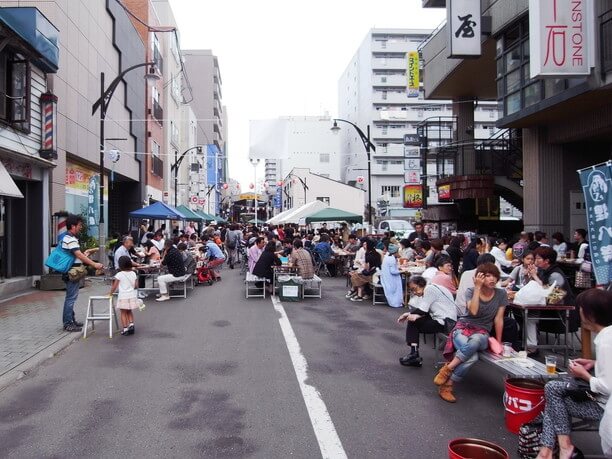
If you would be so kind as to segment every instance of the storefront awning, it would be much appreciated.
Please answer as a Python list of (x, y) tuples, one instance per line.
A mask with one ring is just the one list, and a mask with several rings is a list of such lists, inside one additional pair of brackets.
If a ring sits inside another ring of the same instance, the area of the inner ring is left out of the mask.
[(4, 165), (0, 161), (0, 196), (18, 198), (22, 198), (24, 197), (6, 169)]
[(12, 30), (17, 35), (32, 49), (38, 54), (37, 64), (47, 73), (57, 73), (59, 66), (59, 31), (36, 7), (4, 7), (0, 9), (0, 23)]

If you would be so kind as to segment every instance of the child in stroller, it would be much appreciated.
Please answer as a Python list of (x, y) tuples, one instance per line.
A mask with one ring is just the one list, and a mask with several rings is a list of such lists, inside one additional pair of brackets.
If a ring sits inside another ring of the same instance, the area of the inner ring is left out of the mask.
[(196, 275), (196, 285), (207, 283), (208, 285), (212, 285), (214, 282), (214, 278), (212, 272), (212, 270), (209, 265), (209, 260), (206, 245), (199, 248), (200, 254), (198, 258), (197, 264)]

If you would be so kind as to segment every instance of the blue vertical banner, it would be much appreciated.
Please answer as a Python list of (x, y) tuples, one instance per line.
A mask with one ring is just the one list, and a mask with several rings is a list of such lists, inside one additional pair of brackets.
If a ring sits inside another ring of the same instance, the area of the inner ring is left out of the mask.
[(277, 186), (275, 195), (273, 201), (274, 206), (277, 210), (281, 208), (282, 198), (282, 188), (281, 186)]
[(578, 171), (584, 194), (587, 213), (589, 240), (589, 245), (594, 272), (597, 284), (604, 285), (612, 282), (612, 161), (607, 162)]
[(217, 156), (219, 151), (217, 146), (213, 144), (209, 144), (207, 147), (206, 163), (207, 177), (207, 185), (211, 186), (216, 185), (217, 181)]

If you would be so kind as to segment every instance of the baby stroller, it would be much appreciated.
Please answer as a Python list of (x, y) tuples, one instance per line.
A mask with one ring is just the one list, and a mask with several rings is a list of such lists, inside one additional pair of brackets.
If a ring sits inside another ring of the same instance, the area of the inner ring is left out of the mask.
[(214, 281), (211, 270), (208, 264), (207, 260), (197, 262), (196, 278), (196, 282), (198, 285), (201, 284), (208, 283), (208, 285), (213, 285)]

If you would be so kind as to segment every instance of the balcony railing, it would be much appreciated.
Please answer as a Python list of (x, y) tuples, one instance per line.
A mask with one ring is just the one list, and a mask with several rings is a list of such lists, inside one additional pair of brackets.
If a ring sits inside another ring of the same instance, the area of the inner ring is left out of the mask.
[(160, 104), (156, 101), (154, 101), (153, 104), (153, 115), (156, 120), (161, 124), (163, 124), (164, 114), (163, 110)]
[(601, 21), (600, 28), (600, 42), (602, 75), (603, 79), (607, 73), (612, 71), (612, 10), (609, 10), (600, 16)]
[(164, 162), (160, 158), (156, 156), (152, 156), (152, 173), (157, 176), (161, 178), (163, 178), (164, 174)]

